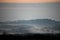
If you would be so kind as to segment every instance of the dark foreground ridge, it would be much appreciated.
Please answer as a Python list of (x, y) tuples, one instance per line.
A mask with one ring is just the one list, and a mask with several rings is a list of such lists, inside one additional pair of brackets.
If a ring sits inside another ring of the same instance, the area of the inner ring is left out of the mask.
[(29, 33), (27, 34), (12, 34), (14, 35), (10, 34), (6, 34), (0, 35), (0, 38), (7, 39), (23, 39), (21, 40), (25, 39), (23, 40), (27, 39), (26, 40), (32, 39), (31, 40), (33, 39), (38, 40), (36, 39), (40, 40), (38, 39), (43, 40), (58, 40), (60, 37), (60, 33), (56, 34), (33, 34)]

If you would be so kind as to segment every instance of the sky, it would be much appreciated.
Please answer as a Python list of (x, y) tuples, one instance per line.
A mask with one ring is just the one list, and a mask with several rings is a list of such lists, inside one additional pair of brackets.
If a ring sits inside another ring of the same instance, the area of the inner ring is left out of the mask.
[[(50, 19), (58, 21), (60, 21), (60, 2), (59, 4), (60, 1), (58, 0), (53, 1), (55, 0), (44, 0), (46, 1), (42, 0), (34, 0), (36, 1), (32, 0), (28, 0), (30, 1), (26, 0), (26, 1), (22, 0), (16, 1), (18, 0), (13, 1), (15, 0), (9, 0), (11, 1), (5, 0), (6, 1), (3, 0), (1, 1), (0, 2), (3, 2), (1, 3), (0, 4), (0, 21), (8, 21), (21, 20), (26, 20), (39, 19)], [(9, 3), (8, 4), (8, 2), (9, 2)], [(49, 3), (48, 4), (48, 2), (49, 2)], [(52, 3), (51, 4), (51, 2), (52, 2)], [(56, 4), (56, 2), (57, 2), (57, 3)], [(14, 5), (14, 3), (15, 3), (15, 4)]]
[[(7, 21), (21, 20), (28, 20), (41, 19), (50, 19), (58, 21), (60, 21), (60, 1), (58, 0), (1, 0), (0, 3), (0, 22)], [(30, 32), (35, 33), (40, 33), (38, 32), (42, 33), (42, 31), (40, 31), (41, 27), (35, 26), (35, 25), (29, 28), (28, 27), (26, 28), (23, 26), (23, 29), (26, 30), (26, 29)], [(44, 30), (43, 34), (45, 32)]]
[(44, 2), (42, 3), (47, 2), (60, 2), (60, 0), (0, 0), (0, 2), (4, 2), (13, 3), (41, 3)]

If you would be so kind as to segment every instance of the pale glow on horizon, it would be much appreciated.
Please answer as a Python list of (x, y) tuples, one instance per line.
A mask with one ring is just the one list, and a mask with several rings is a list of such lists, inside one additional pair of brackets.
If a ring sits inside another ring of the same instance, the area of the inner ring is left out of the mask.
[[(43, 13), (43, 10), (38, 10), (40, 11), (36, 10), (31, 10), (33, 9), (29, 10), (25, 10), (21, 11), (12, 10), (10, 11), (8, 10), (4, 12), (6, 14), (1, 14), (0, 17), (0, 21), (3, 20), (3, 21), (12, 20), (27, 20), (40, 19), (49, 19), (56, 20), (60, 20), (60, 15), (59, 17), (60, 14), (59, 13), (57, 14), (58, 13), (54, 11), (53, 13), (52, 9), (50, 12), (48, 9), (46, 11), (45, 9)], [(1, 18), (2, 16), (2, 20)], [(18, 10), (18, 9), (17, 8), (17, 10)]]

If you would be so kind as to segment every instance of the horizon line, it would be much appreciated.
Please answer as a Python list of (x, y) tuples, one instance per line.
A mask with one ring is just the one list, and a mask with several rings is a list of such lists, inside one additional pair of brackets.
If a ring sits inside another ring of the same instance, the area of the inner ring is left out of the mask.
[(20, 20), (16, 19), (15, 20), (11, 20), (1, 21), (0, 22), (6, 22), (15, 21), (24, 20), (22, 21), (26, 20), (24, 21), (35, 20), (47, 20), (56, 21), (60, 21), (60, 20), (48, 19), (18, 19)]

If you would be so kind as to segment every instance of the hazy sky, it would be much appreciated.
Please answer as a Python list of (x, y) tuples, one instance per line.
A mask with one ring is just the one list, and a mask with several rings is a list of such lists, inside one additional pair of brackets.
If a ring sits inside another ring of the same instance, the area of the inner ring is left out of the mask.
[(60, 0), (0, 0), (0, 2), (6, 2), (10, 3), (8, 2), (13, 3), (13, 2), (16, 3), (36, 3), (47, 2), (60, 2)]
[(39, 3), (35, 4), (37, 3), (29, 4), (21, 4), (23, 3), (19, 4), (12, 4), (0, 3), (0, 21), (4, 21), (15, 20), (25, 20), (38, 19), (51, 19), (55, 20), (60, 21), (60, 3)]

